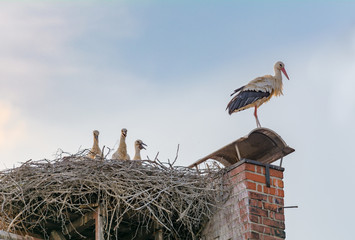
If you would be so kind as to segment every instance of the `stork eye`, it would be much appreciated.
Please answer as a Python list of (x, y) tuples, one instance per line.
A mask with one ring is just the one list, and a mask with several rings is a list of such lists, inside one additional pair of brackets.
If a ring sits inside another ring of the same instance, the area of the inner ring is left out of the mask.
[(282, 66), (282, 64), (278, 64), (280, 65), (281, 68)]

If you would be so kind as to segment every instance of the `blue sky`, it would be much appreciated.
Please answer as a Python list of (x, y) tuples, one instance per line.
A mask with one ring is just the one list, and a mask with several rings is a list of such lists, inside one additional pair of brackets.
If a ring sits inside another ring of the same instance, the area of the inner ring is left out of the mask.
[(132, 1), (0, 1), (0, 136), (0, 169), (8, 168), (30, 159), (53, 158), (58, 148), (73, 153), (92, 146), (92, 129), (100, 130), (100, 146), (116, 147), (121, 128), (128, 128), (128, 151), (133, 155), (133, 142), (139, 138), (149, 145), (142, 155), (152, 158), (159, 152), (160, 160), (175, 159), (176, 145), (180, 144), (178, 165), (187, 165), (236, 139), (249, 133), (256, 125), (251, 109), (229, 116), (225, 110), (231, 92), (256, 77), (273, 73), (273, 64), (280, 59), (285, 63), (290, 80), (284, 80), (284, 96), (273, 99), (258, 110), (261, 125), (279, 133), (296, 152), (285, 158), (285, 204), (300, 206), (286, 211), (286, 227), (287, 239), (350, 239), (354, 212), (350, 207), (355, 196), (353, 172), (355, 163), (352, 159), (355, 113), (355, 13), (355, 1), (200, 1)]

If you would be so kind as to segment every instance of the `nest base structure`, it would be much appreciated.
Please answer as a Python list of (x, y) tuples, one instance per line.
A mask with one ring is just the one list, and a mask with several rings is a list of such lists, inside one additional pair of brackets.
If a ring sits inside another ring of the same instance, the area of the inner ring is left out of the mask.
[(73, 155), (51, 160), (29, 161), (16, 168), (0, 172), (0, 230), (30, 235), (43, 239), (118, 239), (122, 240), (127, 239), (198, 239), (201, 230), (221, 203), (225, 201), (229, 191), (223, 181), (224, 171), (214, 167), (204, 170), (196, 170), (183, 167), (176, 167), (169, 163), (161, 163), (158, 159), (141, 161), (121, 161), (105, 159), (90, 159), (81, 155)]

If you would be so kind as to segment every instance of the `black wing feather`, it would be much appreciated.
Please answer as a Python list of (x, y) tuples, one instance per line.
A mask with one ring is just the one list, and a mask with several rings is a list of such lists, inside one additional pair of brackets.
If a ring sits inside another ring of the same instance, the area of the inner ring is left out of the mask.
[(231, 114), (235, 111), (256, 101), (263, 98), (270, 96), (270, 93), (268, 92), (257, 91), (249, 90), (245, 90), (247, 91), (242, 91), (231, 100), (228, 104), (226, 110), (228, 109), (229, 114)]
[(242, 90), (245, 86), (243, 86), (239, 88), (233, 91), (233, 93), (229, 96), (232, 96)]

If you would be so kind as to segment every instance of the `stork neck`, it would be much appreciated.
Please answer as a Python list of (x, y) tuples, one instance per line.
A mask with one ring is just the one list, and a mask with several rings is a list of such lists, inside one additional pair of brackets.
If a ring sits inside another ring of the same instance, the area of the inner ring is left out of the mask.
[(93, 146), (98, 146), (98, 140), (94, 135), (93, 139), (94, 141), (93, 142)]
[(274, 75), (275, 79), (277, 79), (279, 81), (283, 80), (282, 79), (281, 70), (280, 70), (276, 68), (274, 69), (275, 73), (275, 77)]
[(140, 150), (139, 147), (136, 146), (135, 151), (135, 155), (133, 159), (136, 160), (141, 160)]
[(126, 147), (125, 139), (125, 136), (123, 135), (121, 135), (119, 146), (119, 148), (125, 147), (124, 148)]
[(277, 96), (284, 94), (282, 92), (283, 86), (282, 79), (281, 70), (280, 70), (275, 67), (274, 69), (275, 71), (274, 82), (275, 80), (274, 91), (275, 89), (274, 95)]

